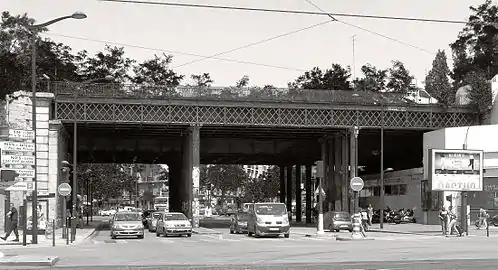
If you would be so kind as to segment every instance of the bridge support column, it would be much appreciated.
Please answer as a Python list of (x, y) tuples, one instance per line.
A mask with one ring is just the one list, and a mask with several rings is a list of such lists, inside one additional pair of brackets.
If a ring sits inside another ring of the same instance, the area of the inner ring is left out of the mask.
[(297, 164), (299, 165), (296, 165), (295, 174), (295, 181), (296, 195), (295, 193), (296, 201), (296, 222), (301, 222), (302, 220), (301, 194), (302, 194), (301, 189), (301, 165)]
[(341, 194), (342, 210), (350, 212), (349, 179), (349, 172), (350, 168), (349, 163), (349, 149), (348, 134), (344, 133), (340, 135), (341, 155)]
[(182, 159), (182, 201), (181, 199), (183, 213), (192, 220), (192, 224), (194, 228), (199, 227), (199, 214), (200, 210), (199, 201), (200, 162), (200, 125), (193, 125), (188, 128), (183, 140)]
[(180, 186), (182, 183), (181, 175), (182, 177), (182, 167), (181, 169), (182, 164), (180, 162), (168, 163), (169, 177), (169, 207), (170, 207), (169, 211), (174, 212), (181, 212), (182, 210), (181, 205)]
[(347, 186), (348, 190), (350, 190), (352, 195), (351, 197), (352, 201), (352, 210), (354, 211), (358, 211), (359, 199), (359, 194), (355, 194), (355, 192), (352, 192), (350, 188), (349, 187), (349, 180), (358, 175), (358, 135), (359, 131), (356, 126), (355, 128), (351, 129), (350, 132), (350, 179), (348, 179)]
[(312, 165), (308, 163), (305, 167), (305, 194), (306, 198), (305, 207), (306, 223), (309, 224), (312, 222), (311, 210), (312, 208), (312, 195), (314, 190), (312, 186)]
[(285, 203), (286, 195), (285, 175), (285, 166), (281, 165), (279, 166), (280, 172), (280, 203)]
[(336, 211), (345, 211), (343, 205), (342, 200), (344, 185), (342, 178), (342, 136), (336, 134), (333, 141), (335, 151), (334, 152), (334, 156), (333, 173), (334, 177), (335, 195), (335, 203), (334, 201)]
[(334, 210), (335, 208), (335, 196), (336, 190), (334, 170), (335, 156), (335, 148), (333, 136), (327, 140), (328, 149), (327, 154), (327, 158), (328, 162), (326, 166), (326, 173), (327, 185), (326, 183), (327, 189), (326, 191), (327, 195), (326, 194), (327, 201), (327, 211), (329, 212)]
[(190, 134), (187, 129), (186, 133), (182, 139), (182, 156), (181, 175), (180, 194), (181, 212), (185, 214), (188, 218), (192, 218), (191, 206), (192, 190), (192, 169), (192, 146), (191, 141)]
[(195, 228), (199, 228), (200, 210), (199, 198), (200, 180), (200, 125), (195, 125), (190, 127), (190, 132), (192, 143), (192, 180), (191, 182), (193, 186), (192, 210), (193, 212), (193, 224)]
[[(293, 167), (292, 165), (288, 165), (287, 167), (286, 174), (287, 182), (286, 180), (287, 194), (287, 199), (286, 201), (287, 211), (292, 211), (292, 199), (293, 195), (292, 188), (292, 177)], [(292, 218), (292, 214), (289, 218), (291, 219)]]

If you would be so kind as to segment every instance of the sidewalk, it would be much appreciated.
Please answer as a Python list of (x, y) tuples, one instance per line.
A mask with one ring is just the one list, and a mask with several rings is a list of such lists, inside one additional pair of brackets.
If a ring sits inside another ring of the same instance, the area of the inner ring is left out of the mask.
[[(441, 225), (432, 225), (413, 223), (408, 223), (406, 224), (384, 224), (384, 228), (380, 230), (380, 224), (373, 224), (369, 229), (369, 231), (374, 232), (387, 233), (400, 234), (423, 235), (429, 236), (434, 235), (442, 235)], [(476, 235), (485, 234), (486, 229), (477, 230), (474, 225), (469, 228), (469, 234)], [(498, 234), (498, 227), (489, 226), (490, 234)]]
[[(13, 248), (31, 248), (52, 246), (53, 242), (50, 235), (48, 239), (46, 235), (38, 235), (38, 244), (35, 245), (31, 243), (32, 236), (29, 233), (26, 237), (26, 246), (22, 246), (23, 235), (23, 231), (19, 229), (19, 242), (14, 242), (15, 236), (13, 232), (6, 241), (0, 240), (0, 249)], [(81, 229), (77, 229), (76, 234), (75, 240), (72, 244), (70, 240), (68, 245), (77, 245), (82, 243), (93, 235), (97, 229), (101, 222), (95, 223), (91, 223), (87, 226)], [(66, 239), (62, 239), (62, 228), (60, 228), (55, 230), (55, 245), (58, 246), (66, 245)]]

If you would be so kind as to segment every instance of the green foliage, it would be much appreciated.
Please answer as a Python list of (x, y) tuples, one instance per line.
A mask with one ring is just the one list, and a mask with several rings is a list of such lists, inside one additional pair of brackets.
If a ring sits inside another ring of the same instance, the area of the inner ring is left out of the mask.
[(129, 79), (128, 72), (129, 74), (130, 69), (135, 61), (126, 57), (125, 56), (124, 47), (119, 47), (106, 45), (103, 52), (99, 52), (92, 56), (88, 56), (87, 52), (83, 51), (78, 54), (82, 60), (80, 73), (87, 79), (94, 79), (103, 78), (110, 75), (118, 81), (123, 82)]
[(488, 112), (492, 103), (492, 94), (491, 85), (486, 78), (485, 73), (481, 72), (482, 73), (472, 71), (467, 73), (464, 79), (465, 84), (471, 85), (471, 89), (469, 94), (469, 98), (472, 105), (478, 108), (479, 112), (484, 113)]
[(433, 62), (432, 67), (425, 79), (425, 90), (433, 97), (437, 99), (440, 104), (448, 105), (452, 103), (454, 99), (455, 94), (451, 87), (449, 80), (450, 72), (447, 63), (447, 59), (444, 50), (439, 50)]
[(378, 69), (370, 64), (366, 64), (361, 67), (361, 70), (364, 76), (363, 78), (356, 78), (353, 83), (355, 91), (366, 91), (379, 92), (385, 90), (386, 86), (386, 81), (388, 73), (388, 70)]
[(213, 82), (214, 82), (211, 77), (209, 73), (202, 73), (204, 74), (194, 75), (196, 74), (191, 75), (191, 79), (195, 82), (194, 86), (201, 87), (210, 87)]
[(388, 82), (386, 86), (389, 92), (406, 94), (409, 90), (414, 90), (414, 86), (412, 85), (413, 77), (410, 73), (404, 66), (403, 62), (395, 60), (397, 61), (392, 61), (393, 66), (389, 70)]
[(212, 184), (212, 188), (219, 190), (221, 193), (221, 200), (224, 201), (225, 195), (229, 192), (237, 192), (238, 189), (243, 187), (248, 178), (246, 174), (241, 165), (229, 165), (218, 164), (207, 167), (207, 181)]
[(264, 173), (257, 178), (248, 180), (244, 186), (244, 195), (243, 202), (261, 202), (270, 201), (277, 197), (279, 192), (280, 184), (280, 171), (278, 166), (272, 166)]
[(498, 7), (490, 0), (486, 0), (484, 3), (476, 7), (474, 6), (470, 7), (471, 14), (466, 25), (459, 34), (455, 42), (451, 44), (454, 63), (452, 77), (454, 81), (454, 88), (457, 88), (465, 84), (464, 80), (469, 72), (473, 71), (484, 74), (487, 80), (491, 78), (498, 73), (498, 38), (496, 26), (496, 22), (498, 22)]
[(309, 71), (307, 71), (302, 75), (298, 77), (295, 81), (288, 84), (289, 88), (298, 89), (308, 89), (331, 90), (352, 90), (349, 80), (351, 76), (349, 67), (345, 68), (338, 64), (333, 64), (331, 69), (327, 69), (323, 71), (320, 68), (316, 67)]
[(237, 81), (235, 86), (236, 88), (240, 88), (247, 87), (248, 85), (250, 80), (248, 76), (246, 75), (245, 75), (238, 81)]
[(162, 57), (155, 55), (153, 59), (146, 60), (136, 66), (133, 67), (134, 73), (135, 75), (132, 79), (132, 81), (139, 84), (154, 85), (177, 86), (179, 85), (184, 76), (176, 74), (173, 70), (169, 69), (169, 65), (171, 64), (173, 57), (170, 55), (163, 54)]
[(102, 164), (94, 163), (92, 164), (80, 164), (78, 167), (78, 185), (80, 188), (82, 194), (86, 194), (86, 185), (87, 181), (91, 181), (91, 189), (94, 199), (107, 201), (106, 200), (118, 198), (123, 195), (123, 191), (131, 192), (132, 193), (136, 192), (136, 187), (137, 179), (129, 174), (130, 170), (126, 165), (118, 164)]

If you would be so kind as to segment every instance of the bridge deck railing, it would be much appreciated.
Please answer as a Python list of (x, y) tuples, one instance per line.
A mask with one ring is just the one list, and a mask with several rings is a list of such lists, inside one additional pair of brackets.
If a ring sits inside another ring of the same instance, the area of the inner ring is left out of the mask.
[[(210, 87), (178, 86), (174, 87), (164, 86), (109, 83), (91, 83), (91, 84), (68, 82), (53, 82), (51, 89), (56, 96), (61, 96), (79, 98), (86, 97), (90, 98), (145, 99), (163, 99), (165, 100), (182, 99), (218, 101), (280, 102), (311, 103), (330, 103), (360, 105), (378, 105), (382, 104), (386, 105), (403, 106), (436, 106), (434, 105), (425, 105), (417, 104), (407, 99), (405, 95), (397, 93), (384, 93), (365, 91), (331, 90), (318, 90), (248, 87), (241, 88), (231, 87)], [(456, 107), (469, 108), (466, 106), (453, 106)]]

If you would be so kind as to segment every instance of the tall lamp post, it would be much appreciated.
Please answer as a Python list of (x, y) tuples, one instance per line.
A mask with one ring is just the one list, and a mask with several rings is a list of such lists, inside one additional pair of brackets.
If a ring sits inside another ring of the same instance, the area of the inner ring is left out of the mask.
[(76, 12), (71, 15), (60, 17), (41, 24), (31, 25), (27, 27), (31, 33), (31, 55), (32, 59), (31, 64), (32, 104), (32, 127), (34, 135), (35, 152), (34, 158), (35, 162), (34, 167), (34, 189), (32, 193), (32, 244), (38, 244), (38, 230), (37, 232), (38, 225), (38, 221), (36, 217), (38, 216), (37, 210), (38, 198), (37, 199), (38, 191), (37, 174), (36, 139), (36, 33), (43, 28), (63, 20), (68, 19), (83, 19), (87, 17), (86, 14), (80, 12)]

